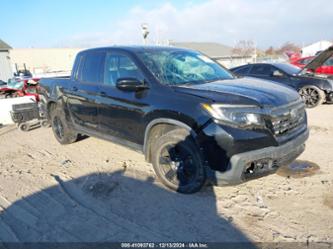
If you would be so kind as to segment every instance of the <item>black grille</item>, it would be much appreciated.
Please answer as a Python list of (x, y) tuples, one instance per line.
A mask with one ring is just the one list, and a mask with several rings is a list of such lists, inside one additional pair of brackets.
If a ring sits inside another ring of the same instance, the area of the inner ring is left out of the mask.
[(274, 135), (277, 136), (281, 136), (293, 131), (294, 130), (299, 127), (304, 125), (306, 117), (304, 105), (300, 104), (298, 105), (292, 106), (278, 110), (278, 114), (274, 115), (271, 119), (271, 129)]

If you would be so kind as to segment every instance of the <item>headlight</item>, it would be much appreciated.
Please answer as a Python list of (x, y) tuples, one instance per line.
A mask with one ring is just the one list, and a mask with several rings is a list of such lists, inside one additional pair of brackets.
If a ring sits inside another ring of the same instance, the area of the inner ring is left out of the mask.
[(217, 121), (223, 123), (227, 125), (245, 128), (261, 128), (265, 127), (265, 123), (262, 112), (261, 114), (260, 110), (257, 106), (241, 105), (234, 105), (212, 104), (208, 104), (204, 103), (206, 104), (202, 104), (203, 109), (204, 109)]

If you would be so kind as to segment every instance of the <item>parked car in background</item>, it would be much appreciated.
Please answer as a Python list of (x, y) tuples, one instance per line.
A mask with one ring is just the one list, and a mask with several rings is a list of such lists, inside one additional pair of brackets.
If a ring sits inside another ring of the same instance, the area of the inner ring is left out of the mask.
[(41, 79), (40, 94), (52, 126), (55, 137), (61, 144), (68, 144), (76, 141), (78, 134), (82, 134), (107, 139), (144, 153), (147, 161), (152, 163), (157, 176), (169, 188), (184, 193), (190, 193), (200, 190), (207, 178), (218, 184), (236, 184), (275, 172), (280, 166), (290, 163), (304, 151), (304, 144), (308, 137), (307, 120), (304, 104), (298, 93), (287, 87), (256, 79), (234, 77), (232, 73), (208, 57), (195, 51), (171, 47), (114, 47), (85, 50), (77, 55), (72, 72), (71, 78), (55, 78)]
[(231, 71), (237, 75), (254, 77), (276, 82), (293, 88), (298, 91), (302, 98), (308, 108), (313, 108), (325, 102), (328, 103), (333, 103), (333, 76), (327, 76), (314, 73), (315, 69), (317, 68), (333, 55), (333, 46), (320, 54), (302, 69), (290, 64), (284, 63), (260, 63), (250, 64), (232, 68)]
[(39, 94), (37, 94), (38, 84), (39, 78), (23, 78), (25, 79), (17, 78), (13, 78), (7, 81), (6, 84), (0, 85), (0, 98), (7, 98), (16, 97), (31, 96), (35, 97), (36, 101), (39, 101)]
[(310, 56), (308, 57), (301, 57), (297, 59), (292, 59), (290, 60), (290, 64), (292, 64), (300, 68), (304, 68), (314, 57), (315, 56)]
[[(324, 62), (322, 66), (319, 67), (314, 71), (319, 74), (324, 74), (333, 75), (333, 57), (331, 57), (325, 62)], [(301, 68), (303, 68), (316, 57), (311, 56), (313, 57), (306, 57), (295, 60), (290, 62), (292, 64), (297, 66)]]

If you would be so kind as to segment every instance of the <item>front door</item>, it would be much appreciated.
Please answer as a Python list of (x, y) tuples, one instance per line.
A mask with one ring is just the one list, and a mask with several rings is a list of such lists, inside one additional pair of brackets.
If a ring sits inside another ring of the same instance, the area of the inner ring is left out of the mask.
[(99, 103), (99, 122), (101, 131), (109, 135), (138, 144), (141, 144), (144, 131), (143, 117), (149, 107), (147, 99), (149, 95), (149, 89), (137, 91), (127, 91), (121, 90), (116, 87), (117, 80), (121, 78), (134, 78), (144, 82), (145, 78), (142, 72), (137, 66), (134, 60), (129, 55), (118, 52), (111, 52), (106, 55), (104, 71), (104, 84), (100, 86)]
[[(258, 65), (253, 65), (248, 75), (266, 80), (277, 82), (288, 86), (294, 87), (288, 76), (283, 72), (277, 68), (271, 65), (265, 64), (256, 64)], [(279, 74), (274, 74), (274, 73), (278, 73)]]

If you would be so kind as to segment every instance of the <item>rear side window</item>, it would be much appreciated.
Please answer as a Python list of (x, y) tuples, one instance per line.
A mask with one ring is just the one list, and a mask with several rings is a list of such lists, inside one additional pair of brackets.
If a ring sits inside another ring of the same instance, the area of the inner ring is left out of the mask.
[(257, 75), (270, 76), (272, 74), (273, 70), (273, 68), (269, 65), (253, 65), (251, 70), (250, 73), (250, 74)]
[(333, 57), (332, 57), (328, 59), (324, 64), (326, 66), (333, 66)]
[(80, 74), (79, 79), (84, 82), (91, 83), (102, 83), (103, 79), (102, 74), (103, 76), (103, 69), (105, 54), (104, 52), (93, 52), (83, 55), (80, 65)]
[(247, 66), (243, 67), (242, 67), (234, 71), (234, 73), (241, 75), (246, 75), (248, 72), (249, 71), (249, 67)]
[(313, 58), (307, 58), (299, 60), (299, 64), (304, 65), (308, 64)]
[(104, 77), (104, 84), (108, 85), (112, 85), (114, 86), (119, 78), (134, 78), (139, 80), (143, 80), (143, 76), (141, 72), (134, 62), (133, 63), (132, 59), (127, 56), (118, 54), (107, 54), (105, 62)]

